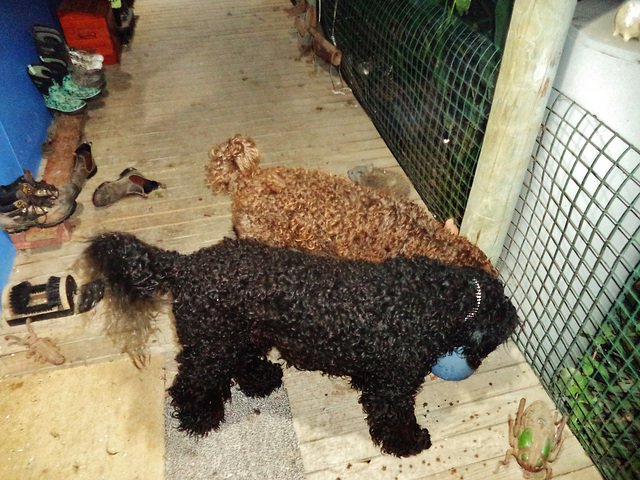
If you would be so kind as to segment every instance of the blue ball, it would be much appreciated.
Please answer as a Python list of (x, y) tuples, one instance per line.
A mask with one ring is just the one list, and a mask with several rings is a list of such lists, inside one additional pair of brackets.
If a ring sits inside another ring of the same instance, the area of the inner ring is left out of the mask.
[(468, 364), (460, 348), (447, 355), (440, 357), (432, 369), (432, 373), (442, 379), (452, 381), (458, 381), (468, 378), (474, 371)]

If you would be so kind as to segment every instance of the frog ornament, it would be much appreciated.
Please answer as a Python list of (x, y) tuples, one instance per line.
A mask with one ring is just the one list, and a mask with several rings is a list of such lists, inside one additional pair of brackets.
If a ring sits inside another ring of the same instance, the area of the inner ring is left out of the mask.
[(546, 470), (545, 480), (549, 480), (552, 475), (552, 469), (548, 464), (556, 460), (563, 442), (562, 432), (566, 423), (566, 419), (557, 420), (558, 413), (549, 409), (541, 400), (535, 401), (525, 410), (526, 398), (521, 398), (515, 421), (509, 415), (509, 442), (511, 447), (506, 453), (505, 459), (497, 466), (508, 465), (512, 454), (524, 470), (523, 477), (528, 479), (532, 473), (536, 473)]

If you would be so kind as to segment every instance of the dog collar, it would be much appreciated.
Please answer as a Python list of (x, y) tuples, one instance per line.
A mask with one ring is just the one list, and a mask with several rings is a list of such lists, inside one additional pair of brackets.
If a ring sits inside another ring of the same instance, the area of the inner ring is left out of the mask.
[(482, 297), (482, 291), (479, 283), (476, 278), (472, 278), (476, 288), (475, 296), (476, 298), (476, 304), (472, 311), (468, 313), (465, 318), (465, 322), (474, 318), (479, 310)]

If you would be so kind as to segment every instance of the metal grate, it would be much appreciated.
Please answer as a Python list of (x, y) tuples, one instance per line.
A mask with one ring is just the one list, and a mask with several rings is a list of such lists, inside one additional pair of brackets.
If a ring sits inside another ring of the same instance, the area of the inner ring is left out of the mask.
[(441, 221), (452, 218), (461, 223), (483, 139), (501, 56), (491, 40), (476, 32), (438, 4), (411, 0), (326, 0), (321, 3), (320, 20), (324, 33), (342, 52), (341, 70), (361, 105), (366, 110), (382, 137), (432, 213)]
[(501, 274), (524, 322), (516, 342), (561, 410), (569, 416), (572, 429), (605, 477), (613, 480), (638, 478), (640, 471), (640, 305), (640, 152), (566, 96), (554, 91), (552, 95), (534, 155), (501, 257)]

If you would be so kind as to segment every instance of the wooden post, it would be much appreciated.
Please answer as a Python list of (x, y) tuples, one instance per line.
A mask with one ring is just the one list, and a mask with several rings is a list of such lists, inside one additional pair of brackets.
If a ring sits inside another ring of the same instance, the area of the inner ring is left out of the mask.
[(515, 0), (511, 21), (484, 140), (460, 233), (479, 246), (495, 264), (501, 252), (529, 164), (553, 83), (560, 58), (576, 5), (576, 0)]

